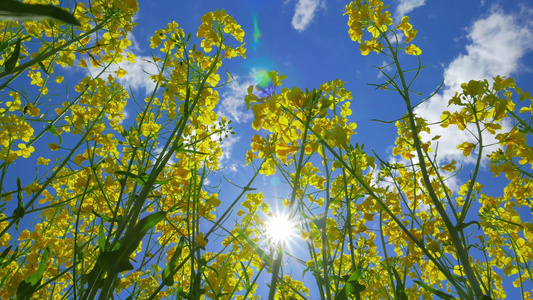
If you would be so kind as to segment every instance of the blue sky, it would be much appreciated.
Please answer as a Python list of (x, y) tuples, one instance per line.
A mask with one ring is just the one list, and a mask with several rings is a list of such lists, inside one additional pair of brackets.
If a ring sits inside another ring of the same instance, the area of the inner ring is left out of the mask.
[[(195, 33), (201, 22), (201, 18), (206, 12), (224, 8), (246, 31), (247, 59), (234, 59), (226, 66), (236, 79), (220, 91), (221, 101), (217, 109), (219, 114), (234, 120), (235, 136), (224, 142), (223, 175), (243, 186), (251, 176), (251, 170), (245, 167), (244, 158), (252, 136), (258, 133), (251, 128), (252, 114), (246, 111), (243, 99), (249, 86), (257, 83), (253, 75), (257, 69), (275, 70), (287, 76), (283, 87), (315, 88), (327, 81), (337, 79), (346, 81), (345, 86), (353, 95), (351, 120), (358, 124), (357, 133), (352, 139), (353, 143), (364, 143), (368, 152), (373, 148), (381, 157), (392, 159), (391, 152), (396, 136), (396, 128), (391, 125), (370, 121), (371, 119), (396, 120), (406, 112), (401, 97), (391, 92), (376, 91), (367, 83), (381, 83), (383, 78), (373, 66), (384, 66), (387, 62), (385, 56), (372, 53), (366, 57), (359, 54), (359, 45), (351, 41), (347, 33), (347, 16), (343, 16), (347, 1), (301, 0), (271, 1), (247, 0), (226, 1), (141, 1), (133, 37), (135, 42), (130, 50), (139, 58), (135, 65), (121, 65), (131, 73), (121, 80), (126, 85), (130, 84), (141, 94), (153, 86), (146, 76), (140, 76), (141, 69), (150, 72), (150, 66), (141, 62), (143, 56), (150, 57), (149, 40), (155, 30), (166, 27), (167, 22), (177, 21), (186, 32)], [(497, 75), (514, 76), (518, 86), (530, 91), (533, 75), (533, 6), (525, 1), (457, 1), (392, 0), (388, 2), (395, 24), (405, 15), (410, 16), (410, 22), (419, 33), (414, 43), (422, 49), (421, 60), (426, 67), (413, 88), (424, 95), (414, 101), (419, 101), (433, 93), (444, 79), (444, 85), (436, 96), (418, 108), (416, 112), (432, 121), (438, 121), (449, 100), (463, 83), (473, 79), (489, 79)], [(453, 159), (467, 167), (472, 165), (473, 158), (466, 159), (456, 147), (458, 143), (471, 138), (464, 132), (448, 130), (439, 143), (439, 158), (448, 161)], [(281, 199), (290, 196), (287, 188), (268, 178), (262, 178), (254, 185), (264, 194), (273, 207), (279, 207)], [(506, 179), (486, 175), (481, 179), (493, 187), (503, 187)], [(448, 182), (456, 190), (468, 178), (467, 174)], [(226, 184), (222, 190), (228, 202), (236, 190)], [(259, 292), (267, 294), (266, 285), (271, 275), (265, 275), (260, 283)], [(258, 43), (254, 44), (254, 15), (261, 35)], [(290, 263), (294, 275), (299, 278), (302, 268)], [(412, 57), (403, 56), (402, 59), (407, 66), (415, 66)], [(295, 245), (292, 250), (298, 255), (304, 250)], [(442, 130), (436, 126), (431, 134), (439, 134)], [(221, 178), (216, 177), (210, 179), (215, 185)], [(312, 281), (305, 280), (310, 288), (314, 285)], [(485, 163), (484, 170), (489, 171)], [(501, 190), (493, 189), (498, 194)]]
[[(247, 0), (225, 1), (141, 1), (137, 19), (138, 25), (133, 34), (135, 41), (133, 51), (140, 57), (149, 55), (148, 41), (156, 29), (164, 28), (168, 22), (176, 21), (188, 32), (195, 33), (201, 22), (201, 17), (208, 11), (224, 8), (243, 27), (248, 50), (246, 60), (234, 59), (226, 66), (236, 79), (220, 92), (222, 98), (217, 112), (234, 120), (235, 136), (224, 142), (224, 176), (243, 186), (250, 177), (251, 172), (244, 164), (244, 157), (252, 136), (257, 133), (251, 128), (252, 114), (246, 111), (243, 99), (249, 85), (256, 84), (253, 74), (256, 69), (275, 70), (287, 76), (283, 87), (315, 88), (329, 80), (340, 79), (347, 82), (345, 86), (353, 95), (351, 120), (357, 123), (357, 135), (351, 138), (353, 143), (364, 143), (368, 151), (374, 149), (381, 157), (392, 159), (391, 152), (396, 136), (395, 126), (370, 121), (371, 119), (396, 120), (406, 112), (401, 97), (391, 92), (376, 91), (367, 83), (380, 83), (384, 80), (373, 66), (384, 66), (387, 62), (385, 56), (373, 53), (365, 57), (361, 55), (356, 44), (348, 37), (347, 16), (343, 16), (346, 1), (302, 0), (270, 1)], [(526, 1), (457, 1), (393, 0), (388, 2), (396, 25), (403, 15), (409, 15), (411, 24), (419, 31), (414, 43), (422, 49), (421, 60), (426, 67), (413, 88), (424, 95), (414, 101), (419, 101), (433, 93), (444, 79), (444, 85), (437, 95), (417, 109), (417, 113), (433, 121), (438, 121), (449, 100), (463, 83), (473, 79), (489, 79), (497, 75), (513, 76), (518, 86), (531, 91), (533, 75), (533, 6)], [(474, 157), (465, 158), (455, 145), (471, 138), (464, 132), (448, 130), (439, 143), (439, 158), (446, 161), (453, 159), (467, 167), (472, 165)], [(270, 179), (263, 178), (256, 185), (274, 207), (280, 206), (281, 199), (290, 195), (288, 190)], [(506, 183), (504, 177), (495, 179), (489, 174), (480, 178), (498, 194)], [(455, 191), (469, 177), (467, 173), (448, 182)], [(258, 43), (254, 44), (254, 14), (261, 36)], [(258, 291), (266, 293), (266, 283), (271, 278), (266, 274)], [(132, 69), (123, 82), (140, 78)], [(403, 60), (407, 66), (415, 66), (412, 58), (404, 56)], [(302, 269), (292, 264), (293, 275), (301, 274)], [(441, 134), (442, 129), (435, 127), (431, 135)], [(301, 249), (295, 246), (293, 250), (298, 255)], [(134, 85), (142, 87), (144, 83), (136, 81)], [(225, 187), (227, 192), (231, 196), (231, 187)], [(484, 171), (489, 171), (485, 161)], [(311, 280), (306, 286), (314, 286)], [(219, 178), (210, 178), (218, 182)]]
[[(380, 83), (384, 80), (373, 66), (382, 66), (387, 63), (385, 56), (372, 53), (365, 57), (360, 54), (358, 45), (348, 37), (347, 16), (342, 16), (348, 1), (330, 0), (287, 0), (283, 1), (255, 0), (204, 0), (200, 1), (140, 1), (140, 10), (135, 20), (138, 24), (131, 37), (134, 42), (129, 51), (137, 55), (138, 61), (134, 64), (124, 63), (120, 66), (130, 72), (119, 82), (131, 86), (139, 99), (152, 89), (153, 84), (143, 72), (154, 73), (153, 67), (141, 60), (150, 57), (149, 39), (157, 29), (165, 28), (167, 23), (175, 21), (188, 33), (195, 34), (206, 12), (224, 8), (246, 31), (247, 59), (234, 58), (226, 66), (236, 80), (219, 91), (221, 96), (218, 113), (232, 119), (236, 135), (224, 141), (223, 175), (242, 186), (247, 183), (251, 175), (250, 169), (245, 167), (244, 158), (252, 136), (258, 133), (251, 128), (252, 114), (246, 111), (244, 100), (248, 86), (256, 84), (254, 72), (259, 69), (275, 70), (287, 76), (283, 87), (315, 88), (327, 81), (337, 79), (346, 81), (345, 88), (353, 93), (351, 120), (357, 123), (357, 135), (352, 137), (352, 143), (364, 143), (367, 151), (374, 149), (381, 157), (391, 159), (391, 152), (396, 136), (395, 126), (370, 121), (371, 119), (392, 120), (400, 118), (406, 112), (401, 98), (394, 93), (374, 90), (368, 83)], [(507, 75), (515, 78), (517, 86), (532, 92), (533, 72), (533, 5), (528, 1), (458, 1), (392, 0), (384, 2), (389, 3), (395, 24), (405, 15), (410, 16), (410, 23), (419, 31), (414, 43), (422, 49), (421, 60), (426, 67), (413, 88), (424, 95), (414, 101), (419, 101), (435, 91), (444, 78), (444, 87), (434, 98), (417, 108), (417, 113), (436, 122), (461, 83), (474, 79), (489, 79), (497, 75)], [(444, 160), (455, 160), (467, 166), (472, 165), (472, 158), (465, 159), (455, 145), (470, 138), (463, 132), (456, 131), (450, 134), (449, 128), (439, 143), (439, 157)], [(273, 206), (280, 206), (279, 199), (290, 196), (287, 189), (268, 178), (261, 178), (256, 187), (263, 191)], [(504, 178), (494, 179), (489, 175), (481, 178), (495, 187), (505, 185)], [(261, 34), (259, 41), (254, 45), (254, 14)], [(455, 179), (451, 186), (458, 187), (466, 177)], [(133, 122), (133, 111), (126, 110), (128, 117), (125, 122)], [(228, 185), (222, 188), (231, 195), (237, 191)], [(410, 57), (402, 56), (406, 64), (416, 62)], [(435, 127), (431, 135), (439, 134), (441, 129)], [(262, 292), (266, 286), (265, 282), (260, 282)], [(210, 178), (216, 184), (220, 178)]]
[[(345, 87), (353, 93), (352, 118), (358, 125), (357, 134), (352, 141), (361, 143), (383, 155), (389, 154), (396, 135), (396, 127), (370, 121), (371, 119), (392, 120), (399, 118), (405, 112), (400, 97), (390, 92), (377, 92), (367, 83), (380, 83), (384, 80), (373, 66), (382, 66), (386, 64), (385, 56), (372, 53), (365, 57), (358, 52), (358, 44), (351, 41), (347, 33), (347, 16), (343, 16), (346, 1), (295, 0), (279, 1), (238, 0), (234, 1), (141, 1), (140, 10), (136, 18), (138, 25), (133, 34), (135, 42), (131, 50), (140, 58), (149, 55), (149, 40), (156, 29), (164, 28), (168, 22), (177, 21), (186, 32), (195, 33), (201, 22), (201, 17), (208, 11), (223, 8), (234, 17), (246, 32), (245, 41), (248, 47), (246, 60), (236, 58), (226, 65), (236, 80), (221, 91), (221, 101), (217, 112), (234, 120), (237, 136), (226, 142), (226, 166), (233, 170), (242, 165), (242, 156), (247, 147), (233, 147), (237, 144), (248, 144), (249, 138), (255, 133), (251, 128), (252, 114), (246, 111), (243, 99), (249, 85), (256, 83), (253, 76), (254, 70), (261, 69), (275, 70), (288, 77), (284, 82), (285, 87), (315, 88), (326, 81), (338, 78), (346, 82)], [(418, 109), (418, 113), (432, 120), (438, 120), (441, 111), (446, 109), (447, 101), (455, 92), (461, 83), (473, 79), (491, 78), (497, 75), (514, 76), (518, 85), (527, 90), (532, 78), (533, 22), (533, 7), (524, 1), (421, 1), (389, 1), (395, 22), (403, 15), (409, 15), (411, 22), (418, 32), (415, 42), (423, 51), (421, 57), (423, 64), (427, 66), (414, 87), (425, 97), (435, 91), (444, 77), (444, 85), (440, 93)], [(134, 66), (122, 65), (131, 73), (121, 82), (134, 85), (140, 93), (143, 86), (152, 87), (147, 76), (138, 76), (142, 68), (150, 72), (150, 67), (138, 62)], [(454, 143), (457, 138), (454, 134), (450, 140), (442, 139), (438, 151), (443, 157), (464, 161)], [(261, 36), (258, 43), (254, 48), (253, 29), (253, 17), (255, 13)], [(413, 63), (408, 57), (404, 57), (406, 64)]]

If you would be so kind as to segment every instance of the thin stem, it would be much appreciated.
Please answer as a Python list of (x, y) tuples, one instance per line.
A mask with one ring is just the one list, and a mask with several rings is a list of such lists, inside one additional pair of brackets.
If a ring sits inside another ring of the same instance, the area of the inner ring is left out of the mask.
[[(408, 112), (409, 121), (412, 132), (414, 144), (419, 160), (419, 165), (427, 191), (440, 216), (443, 220), (457, 251), (458, 258), (464, 266), (467, 277), (474, 290), (476, 297), (480, 298), (483, 294), (480, 286), (469, 260), (468, 254), (463, 245), (459, 236), (458, 231), (451, 221), (432, 187), (430, 177), (426, 168), (425, 156), (423, 154), (420, 138), (418, 134), (413, 108), (410, 101), (409, 92), (401, 66), (396, 52), (386, 35), (382, 34), (393, 56), (394, 62), (400, 78), (403, 90), (398, 90), (405, 102)], [(456, 280), (452, 277), (447, 277), (453, 282)]]

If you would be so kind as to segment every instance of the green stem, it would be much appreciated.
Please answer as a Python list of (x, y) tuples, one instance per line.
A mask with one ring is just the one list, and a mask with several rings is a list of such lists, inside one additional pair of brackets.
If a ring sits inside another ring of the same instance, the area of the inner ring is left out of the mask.
[[(425, 157), (422, 150), (420, 138), (418, 134), (413, 108), (410, 101), (409, 92), (402, 69), (398, 60), (397, 53), (393, 47), (385, 34), (381, 34), (387, 43), (388, 47), (392, 54), (394, 62), (400, 78), (403, 90), (398, 90), (404, 99), (408, 112), (409, 122), (412, 132), (414, 144), (419, 160), (419, 165), (427, 191), (444, 223), (449, 233), (457, 252), (458, 257), (464, 268), (467, 277), (472, 287), (477, 298), (483, 297), (483, 293), (469, 260), (468, 254), (462, 243), (457, 230), (447, 215), (446, 210), (440, 202), (431, 184), (430, 177), (426, 168), (425, 161)], [(456, 279), (447, 276), (453, 283)]]
[[(385, 211), (394, 221), (398, 226), (422, 251), (439, 269), (450, 281), (455, 287), (459, 295), (464, 299), (468, 298), (449, 270), (443, 266), (441, 264), (428, 250), (425, 246), (423, 242), (419, 240), (410, 232), (396, 215), (390, 210), (381, 197), (378, 196), (368, 184), (363, 177), (356, 172), (351, 166), (346, 163), (342, 157), (338, 155), (330, 145), (315, 131), (311, 127), (309, 129), (318, 139), (321, 144), (328, 149), (343, 166), (356, 180), (369, 195), (376, 201), (383, 211)], [(302, 123), (304, 123), (304, 121), (300, 119), (293, 113), (287, 109), (288, 113), (293, 115), (296, 119)]]

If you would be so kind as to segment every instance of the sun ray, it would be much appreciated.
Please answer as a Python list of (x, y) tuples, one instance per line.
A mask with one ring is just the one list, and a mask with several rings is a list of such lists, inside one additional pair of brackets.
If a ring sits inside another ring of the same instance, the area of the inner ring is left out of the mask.
[(288, 214), (282, 214), (274, 214), (267, 219), (265, 231), (266, 238), (267, 242), (272, 246), (286, 246), (292, 238), (297, 237), (296, 230), (296, 223), (292, 220)]

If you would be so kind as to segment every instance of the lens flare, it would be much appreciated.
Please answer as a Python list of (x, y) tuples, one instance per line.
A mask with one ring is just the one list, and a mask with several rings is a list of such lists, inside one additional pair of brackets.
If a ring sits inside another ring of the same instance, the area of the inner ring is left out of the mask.
[(272, 78), (273, 74), (270, 74), (267, 70), (263, 69), (258, 70), (253, 71), (254, 81), (257, 82), (256, 87), (256, 92), (255, 94), (261, 98), (264, 98), (269, 97), (275, 94), (275, 89), (273, 77)]
[(257, 14), (255, 13), (253, 13), (253, 27), (254, 25), (253, 37), (254, 41), (253, 42), (253, 47), (254, 51), (257, 51), (257, 46), (262, 35), (259, 29), (257, 18)]

